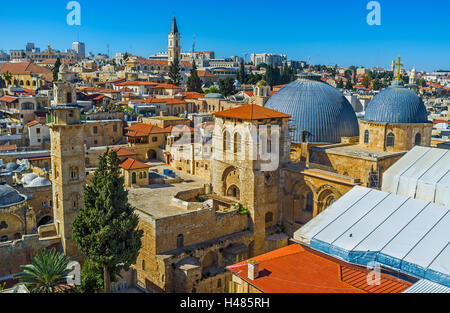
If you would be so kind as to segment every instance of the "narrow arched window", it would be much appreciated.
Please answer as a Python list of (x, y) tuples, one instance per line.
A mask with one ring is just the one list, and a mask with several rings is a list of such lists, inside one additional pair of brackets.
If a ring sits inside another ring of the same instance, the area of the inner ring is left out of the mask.
[(313, 212), (314, 208), (314, 204), (313, 193), (309, 191), (306, 197), (306, 203), (305, 210), (308, 212)]
[(180, 233), (177, 237), (177, 248), (182, 248), (184, 245), (184, 236), (181, 234)]
[(241, 137), (239, 133), (237, 131), (234, 135), (234, 153), (237, 153), (241, 152)]
[(365, 130), (364, 135), (364, 143), (367, 144), (369, 143), (369, 130)]
[(386, 146), (389, 147), (394, 147), (395, 143), (395, 135), (393, 133), (389, 133), (387, 136), (387, 141)]
[(421, 134), (419, 133), (418, 132), (415, 136), (415, 138), (414, 145), (419, 146), (421, 143)]

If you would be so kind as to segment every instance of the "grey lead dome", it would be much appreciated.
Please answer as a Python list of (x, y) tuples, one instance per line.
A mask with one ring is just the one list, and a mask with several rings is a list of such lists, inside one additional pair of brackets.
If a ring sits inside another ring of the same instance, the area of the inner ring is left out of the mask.
[(345, 97), (337, 89), (323, 82), (307, 79), (297, 79), (282, 88), (271, 97), (266, 104), (265, 107), (291, 115), (290, 127), (296, 128), (292, 133), (292, 141), (297, 144), (302, 142), (302, 135), (304, 131), (309, 132), (308, 142), (315, 143), (339, 143), (342, 137), (352, 137), (359, 136), (359, 128), (356, 115), (351, 105)]
[(26, 198), (22, 195), (18, 193), (15, 189), (10, 186), (5, 184), (6, 185), (0, 185), (0, 206), (8, 206), (16, 204), (26, 200)]
[(391, 86), (383, 90), (370, 101), (366, 110), (364, 120), (370, 122), (393, 123), (428, 123), (427, 112), (424, 104), (421, 98), (419, 97), (412, 91), (395, 82)]

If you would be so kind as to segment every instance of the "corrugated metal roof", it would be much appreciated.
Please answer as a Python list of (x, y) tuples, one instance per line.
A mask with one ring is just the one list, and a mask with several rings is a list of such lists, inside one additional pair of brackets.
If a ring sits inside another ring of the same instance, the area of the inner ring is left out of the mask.
[(416, 146), (388, 169), (383, 175), (383, 181), (382, 190), (388, 192), (406, 196), (426, 201), (431, 201), (444, 206), (450, 206), (450, 150)]
[(450, 288), (433, 282), (428, 280), (422, 279), (421, 279), (412, 286), (403, 292), (404, 293), (450, 293)]
[(356, 186), (335, 202), (324, 211), (301, 228), (294, 235), (294, 240), (307, 244), (312, 248), (353, 263), (365, 265), (373, 261), (378, 262), (385, 266), (419, 278), (424, 278), (450, 287), (450, 208), (438, 205), (434, 203), (410, 198), (404, 196), (362, 187)]

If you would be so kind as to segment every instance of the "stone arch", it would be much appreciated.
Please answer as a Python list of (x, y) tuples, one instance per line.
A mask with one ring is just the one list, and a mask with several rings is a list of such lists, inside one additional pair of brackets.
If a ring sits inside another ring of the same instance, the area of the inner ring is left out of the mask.
[(37, 225), (37, 227), (39, 227), (43, 225), (45, 225), (53, 223), (53, 217), (48, 215), (44, 216), (39, 220), (39, 221)]
[(240, 191), (239, 187), (233, 184), (227, 188), (226, 195), (230, 197), (237, 198), (235, 199), (240, 200)]
[(317, 199), (318, 204), (316, 209), (314, 213), (314, 217), (315, 216), (319, 214), (324, 210), (329, 207), (332, 203), (342, 196), (342, 195), (334, 186), (326, 184), (327, 185), (323, 185), (317, 190), (318, 195)]
[(25, 231), (25, 224), (23, 218), (13, 213), (0, 213), (0, 225), (3, 225), (0, 229), (0, 237), (6, 236), (10, 239), (8, 240), (13, 240), (13, 236), (17, 233), (21, 233)]
[(293, 197), (292, 200), (293, 201), (292, 208), (293, 212), (292, 216), (294, 222), (301, 224), (308, 222), (309, 220), (313, 218), (316, 205), (316, 194), (317, 196), (316, 188), (308, 181), (304, 180), (302, 181), (298, 181), (294, 184), (292, 192)]
[(418, 133), (416, 133), (414, 140), (414, 145), (416, 146), (420, 146), (421, 144), (421, 135), (419, 131)]
[(222, 193), (223, 195), (227, 195), (228, 189), (233, 185), (235, 185), (239, 190), (240, 191), (240, 180), (239, 169), (233, 166), (230, 166), (226, 168), (222, 174), (221, 183), (222, 181)]
[(157, 157), (157, 152), (155, 150), (151, 149), (150, 148), (147, 152), (147, 159), (150, 160), (155, 160)]

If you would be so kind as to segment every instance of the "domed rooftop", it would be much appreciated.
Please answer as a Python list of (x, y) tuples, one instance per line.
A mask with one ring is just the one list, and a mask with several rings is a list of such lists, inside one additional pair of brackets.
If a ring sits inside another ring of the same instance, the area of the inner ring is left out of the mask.
[(0, 185), (0, 206), (5, 207), (3, 206), (8, 206), (16, 204), (22, 202), (27, 199), (26, 198), (26, 197), (18, 193), (18, 191), (8, 185)]
[(21, 182), (26, 185), (30, 183), (32, 183), (30, 182), (39, 176), (34, 173), (30, 173), (26, 174), (22, 177)]
[(5, 168), (6, 168), (7, 171), (12, 171), (16, 170), (19, 166), (19, 165), (13, 162), (6, 164)]
[(345, 97), (335, 88), (325, 83), (311, 79), (301, 78), (290, 83), (282, 88), (271, 97), (266, 104), (265, 107), (291, 115), (290, 127), (295, 128), (292, 133), (292, 141), (296, 143), (303, 142), (302, 134), (305, 130), (308, 135), (307, 141), (313, 143), (339, 143), (342, 137), (353, 137), (359, 135), (359, 128), (357, 119), (354, 111), (351, 105)]
[(366, 109), (365, 116), (363, 120), (371, 122), (392, 123), (428, 123), (426, 108), (421, 98), (416, 95), (413, 91), (402, 86), (399, 82), (394, 82), (390, 87), (386, 88), (376, 95), (369, 103)]
[(218, 93), (209, 93), (205, 95), (204, 98), (213, 99), (224, 99), (224, 96), (222, 94)]
[(38, 177), (31, 181), (26, 187), (39, 187), (50, 186), (51, 184), (51, 182), (47, 179), (42, 177)]

